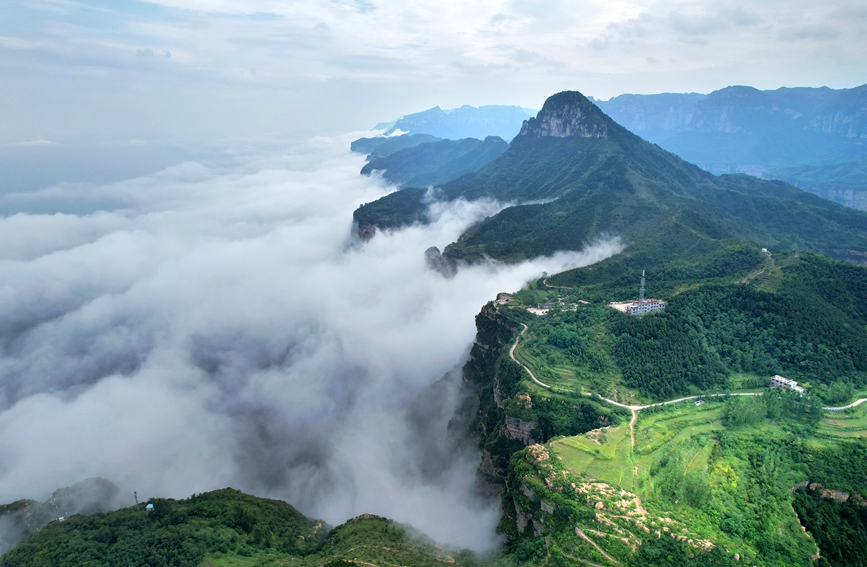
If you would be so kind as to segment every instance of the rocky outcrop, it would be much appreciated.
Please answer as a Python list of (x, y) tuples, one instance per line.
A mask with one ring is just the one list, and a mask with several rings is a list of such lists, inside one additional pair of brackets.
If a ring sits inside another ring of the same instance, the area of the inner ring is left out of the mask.
[(600, 138), (608, 137), (609, 131), (609, 125), (614, 123), (591, 102), (579, 92), (573, 91), (568, 91), (559, 93), (548, 98), (538, 116), (525, 121), (518, 137), (550, 137), (565, 138), (569, 137)]
[(376, 226), (369, 224), (365, 224), (359, 223), (356, 230), (357, 234), (362, 241), (367, 241), (373, 238), (376, 232)]
[(537, 443), (532, 437), (531, 432), (536, 426), (535, 422), (528, 422), (515, 417), (506, 416), (505, 421), (504, 434), (507, 438), (519, 441), (526, 445), (533, 445)]
[(532, 514), (524, 514), (515, 502), (516, 522), (516, 526), (519, 534), (523, 534), (526, 530), (527, 526), (529, 522), (532, 518)]
[(445, 277), (450, 279), (456, 275), (457, 271), (457, 262), (449, 257), (443, 256), (437, 247), (433, 246), (424, 251), (426, 265), (431, 269), (438, 272)]
[(830, 500), (834, 500), (840, 503), (844, 503), (848, 501), (850, 497), (849, 493), (831, 489), (824, 488), (822, 484), (816, 483), (811, 483), (808, 487), (810, 491), (817, 492), (823, 499)]

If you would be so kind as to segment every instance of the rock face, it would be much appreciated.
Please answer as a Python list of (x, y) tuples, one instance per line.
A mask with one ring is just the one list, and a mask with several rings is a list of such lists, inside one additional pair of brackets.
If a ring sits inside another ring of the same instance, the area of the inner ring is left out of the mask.
[(357, 233), (359, 237), (362, 241), (367, 241), (373, 238), (376, 232), (376, 226), (369, 224), (363, 224), (359, 223), (357, 226)]
[(524, 122), (519, 136), (536, 137), (550, 137), (565, 138), (569, 137), (600, 138), (608, 137), (608, 124), (605, 115), (583, 95), (575, 91), (565, 91), (552, 96), (548, 99), (536, 118), (532, 118)]
[(532, 445), (537, 442), (531, 437), (531, 431), (536, 427), (536, 423), (524, 421), (518, 418), (506, 416), (505, 423), (504, 434), (507, 438), (520, 441), (525, 445)]
[(429, 248), (425, 252), (425, 257), (426, 265), (431, 269), (438, 272), (447, 278), (451, 278), (455, 276), (457, 272), (457, 264), (453, 259), (443, 256), (438, 248), (434, 246)]

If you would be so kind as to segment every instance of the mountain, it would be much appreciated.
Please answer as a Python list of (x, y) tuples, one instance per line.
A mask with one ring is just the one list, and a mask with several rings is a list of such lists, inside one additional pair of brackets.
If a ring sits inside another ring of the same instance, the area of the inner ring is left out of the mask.
[(107, 513), (74, 516), (51, 523), (0, 559), (1, 567), (127, 567), (132, 566), (221, 567), (244, 565), (294, 565), (310, 567), (351, 567), (357, 565), (411, 565), (426, 567), (475, 564), (471, 554), (437, 545), (415, 530), (380, 517), (365, 514), (332, 529), (321, 521), (308, 518), (285, 502), (254, 497), (228, 488), (191, 496), (185, 500), (159, 499)]
[(352, 152), (368, 154), (368, 160), (384, 157), (401, 150), (414, 147), (423, 144), (439, 141), (441, 138), (424, 134), (416, 134), (412, 135), (388, 136), (381, 136), (369, 138), (361, 138), (356, 140), (351, 143), (350, 148)]
[(373, 158), (361, 170), (361, 174), (368, 175), (376, 171), (381, 171), (384, 178), (393, 183), (407, 187), (424, 187), (443, 184), (476, 170), (500, 156), (509, 146), (502, 138), (490, 136), (483, 141), (471, 138), (460, 140), (444, 140), (423, 144), (397, 151), (386, 156)]
[(620, 124), (648, 141), (662, 145), (664, 141), (678, 133), (688, 130), (698, 102), (707, 99), (707, 95), (696, 93), (662, 93), (651, 95), (624, 94), (605, 101), (593, 99), (594, 104)]
[(442, 138), (457, 140), (467, 138), (483, 139), (489, 136), (497, 136), (509, 141), (519, 132), (522, 122), (531, 115), (522, 107), (493, 105), (474, 107), (465, 105), (459, 108), (451, 110), (443, 110), (438, 106), (422, 112), (407, 115), (397, 120), (394, 125), (385, 135), (398, 131), (411, 134), (427, 134)]
[(20, 543), (24, 538), (37, 532), (47, 524), (59, 518), (77, 514), (88, 514), (114, 509), (118, 502), (118, 487), (109, 481), (98, 478), (92, 478), (67, 487), (56, 490), (50, 499), (42, 503), (32, 500), (21, 500), (0, 506), (0, 554), (5, 553)]
[(769, 179), (778, 179), (804, 189), (823, 198), (860, 210), (867, 210), (867, 160), (851, 162), (846, 162), (822, 165), (806, 165), (787, 167), (773, 167), (763, 171), (762, 176)]
[[(616, 310), (608, 302), (636, 300), (642, 272), (614, 259), (540, 279), (485, 306), (476, 318), (477, 336), (462, 376), (477, 391), (474, 432), (483, 451), (480, 474), (503, 490), (503, 516), (498, 529), (506, 539), (505, 555), (535, 564), (681, 565), (867, 566), (867, 403), (848, 407), (854, 398), (867, 399), (867, 365), (861, 353), (867, 348), (867, 268), (804, 252), (769, 253), (742, 241), (708, 254), (681, 255), (678, 263), (647, 264), (647, 292), (667, 302), (666, 310), (638, 317)], [(805, 391), (767, 387), (774, 373), (798, 380)]]
[[(688, 254), (706, 254), (738, 239), (748, 239), (769, 248), (815, 250), (837, 258), (858, 262), (867, 261), (867, 215), (827, 201), (782, 182), (761, 180), (744, 175), (713, 175), (644, 140), (619, 125), (579, 92), (563, 92), (549, 98), (537, 117), (526, 121), (506, 152), (487, 166), (441, 186), (438, 193), (446, 200), (488, 198), (519, 203), (473, 226), (444, 252), (453, 259), (471, 261), (485, 256), (510, 262), (563, 250), (578, 250), (598, 236), (620, 235), (628, 246), (624, 256), (634, 263), (658, 263)], [(361, 207), (353, 215), (361, 234), (370, 235), (375, 228), (386, 229), (426, 220), (424, 190), (404, 189)]]
[(793, 179), (787, 168), (833, 166), (825, 168), (821, 177), (798, 176), (799, 187), (858, 209), (865, 207), (867, 183), (852, 184), (850, 163), (862, 171), (867, 157), (867, 85), (850, 89), (808, 88), (783, 88), (771, 91), (760, 91), (751, 87), (735, 86), (716, 91), (706, 96), (697, 94), (622, 95), (606, 101), (597, 101), (598, 106), (626, 128), (713, 173), (743, 172), (771, 179)]

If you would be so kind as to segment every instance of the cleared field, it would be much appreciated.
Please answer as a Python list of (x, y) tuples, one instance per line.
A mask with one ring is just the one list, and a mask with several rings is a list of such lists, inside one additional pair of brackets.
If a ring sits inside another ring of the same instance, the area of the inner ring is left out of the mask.
[(633, 454), (629, 429), (629, 425), (623, 425), (618, 427), (599, 430), (583, 435), (553, 441), (550, 445), (570, 471), (581, 474), (616, 485), (628, 490), (633, 490), (634, 475), (632, 469)]
[(867, 438), (867, 404), (863, 404), (854, 408), (840, 412), (829, 412), (819, 425), (819, 433), (833, 436), (849, 438)]
[(686, 471), (705, 471), (713, 446), (713, 442), (690, 443), (695, 440), (706, 439), (703, 435), (723, 430), (721, 422), (722, 403), (707, 403), (696, 407), (691, 401), (675, 406), (668, 406), (655, 412), (641, 411), (634, 427), (635, 447), (632, 447), (629, 425), (595, 431), (582, 435), (553, 441), (549, 445), (569, 470), (632, 491), (639, 491), (638, 479), (651, 468), (657, 456), (670, 451), (672, 447), (688, 445)]
[(526, 346), (523, 339), (515, 350), (514, 354), (517, 359), (532, 370), (539, 379), (548, 384), (559, 389), (582, 393), (589, 390), (590, 384), (581, 380), (575, 368), (564, 365), (560, 366), (552, 366), (541, 357), (533, 354)]

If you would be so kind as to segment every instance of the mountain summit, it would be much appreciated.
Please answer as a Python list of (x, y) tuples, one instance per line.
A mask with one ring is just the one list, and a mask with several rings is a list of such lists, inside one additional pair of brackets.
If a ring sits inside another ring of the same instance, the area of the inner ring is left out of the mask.
[(573, 137), (596, 138), (604, 138), (608, 136), (608, 123), (612, 122), (601, 110), (580, 93), (576, 91), (565, 91), (552, 96), (547, 100), (537, 117), (524, 121), (522, 128), (518, 136), (539, 137), (551, 136), (560, 138)]
[[(706, 254), (741, 238), (769, 248), (815, 250), (843, 260), (867, 263), (867, 215), (820, 198), (780, 181), (766, 181), (744, 175), (724, 175), (717, 177), (644, 140), (619, 125), (579, 92), (561, 92), (549, 98), (536, 118), (526, 121), (506, 152), (482, 168), (441, 186), (435, 194), (445, 200), (489, 198), (516, 204), (473, 226), (443, 253), (450, 258), (470, 260), (489, 257), (511, 262), (564, 250), (578, 250), (601, 235), (620, 235), (627, 244), (626, 254), (636, 261), (656, 263), (683, 255)], [(424, 189), (404, 189), (360, 208), (354, 214), (360, 233), (370, 236), (372, 228), (394, 228), (414, 222), (426, 222), (427, 202)]]

